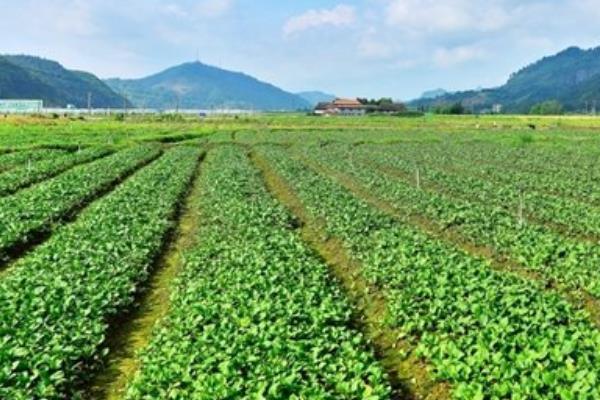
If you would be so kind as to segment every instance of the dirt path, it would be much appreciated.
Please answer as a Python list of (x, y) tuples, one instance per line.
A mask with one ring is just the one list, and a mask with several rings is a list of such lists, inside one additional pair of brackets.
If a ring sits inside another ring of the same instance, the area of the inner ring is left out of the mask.
[(269, 191), (301, 221), (300, 233), (302, 237), (320, 256), (330, 267), (333, 274), (343, 287), (347, 295), (356, 308), (355, 317), (356, 323), (373, 345), (380, 361), (388, 373), (397, 399), (428, 399), (433, 400), (449, 398), (450, 388), (445, 384), (434, 382), (429, 375), (425, 363), (414, 356), (412, 345), (399, 338), (403, 336), (401, 332), (390, 328), (384, 323), (387, 307), (383, 294), (371, 286), (362, 275), (360, 265), (352, 259), (339, 239), (330, 237), (325, 239), (323, 233), (325, 231), (323, 223), (311, 217), (302, 203), (287, 182), (271, 168), (268, 161), (253, 151), (250, 156), (255, 166), (261, 171)]
[(138, 354), (151, 340), (153, 330), (157, 322), (167, 314), (170, 304), (171, 284), (181, 269), (184, 262), (184, 253), (196, 243), (196, 233), (199, 222), (199, 210), (198, 203), (200, 188), (199, 183), (201, 162), (179, 213), (178, 224), (171, 236), (170, 244), (158, 261), (153, 274), (146, 286), (146, 290), (140, 294), (135, 307), (132, 311), (112, 322), (113, 327), (109, 337), (109, 344), (110, 352), (104, 368), (97, 375), (85, 391), (84, 398), (112, 400), (122, 399), (128, 383), (140, 367)]

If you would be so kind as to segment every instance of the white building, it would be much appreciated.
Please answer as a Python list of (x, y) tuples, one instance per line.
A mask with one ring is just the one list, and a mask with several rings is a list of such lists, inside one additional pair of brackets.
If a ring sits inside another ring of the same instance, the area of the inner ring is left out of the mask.
[(43, 100), (32, 100), (10, 99), (5, 99), (0, 101), (0, 113), (17, 113), (24, 114), (41, 113), (43, 110)]

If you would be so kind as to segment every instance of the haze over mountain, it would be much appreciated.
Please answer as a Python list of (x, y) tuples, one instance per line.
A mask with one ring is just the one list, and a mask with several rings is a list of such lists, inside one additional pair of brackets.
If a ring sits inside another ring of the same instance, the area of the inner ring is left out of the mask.
[(271, 110), (297, 110), (310, 108), (311, 104), (299, 96), (288, 92), (245, 74), (237, 72), (232, 72), (198, 62), (192, 62), (173, 67), (154, 75), (145, 78), (125, 80), (119, 79), (109, 79), (105, 82), (116, 91), (125, 95), (138, 107), (161, 109), (173, 109), (178, 107), (185, 109), (206, 109), (219, 108), (242, 109)]
[(449, 94), (449, 92), (444, 89), (439, 88), (439, 89), (430, 90), (426, 91), (422, 94), (420, 98), (423, 99), (433, 99)]
[(335, 100), (336, 96), (331, 94), (326, 93), (319, 91), (306, 91), (304, 92), (300, 92), (296, 94), (311, 104), (313, 107), (322, 102), (329, 102)]
[(88, 93), (91, 93), (93, 108), (119, 108), (129, 104), (128, 102), (95, 76), (87, 72), (68, 70), (57, 62), (37, 57), (24, 55), (2, 55), (0, 59), (0, 99), (42, 99), (46, 107), (66, 107), (69, 103), (79, 108), (87, 107)]
[(546, 57), (530, 65), (511, 75), (506, 84), (497, 88), (467, 91), (454, 93), (431, 99), (424, 98), (413, 101), (411, 105), (419, 107), (432, 107), (437, 105), (461, 102), (466, 107), (475, 111), (489, 109), (495, 104), (501, 104), (505, 112), (518, 113), (526, 113), (535, 105), (545, 101), (554, 100), (560, 102), (566, 111), (583, 111), (595, 102), (600, 108), (600, 47), (587, 50), (583, 50), (577, 47), (571, 47), (552, 56)]

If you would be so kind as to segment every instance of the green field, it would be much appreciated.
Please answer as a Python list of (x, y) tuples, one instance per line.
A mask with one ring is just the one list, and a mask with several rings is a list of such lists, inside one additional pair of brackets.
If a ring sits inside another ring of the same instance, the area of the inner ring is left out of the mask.
[(196, 118), (179, 116), (107, 118), (0, 117), (0, 399), (599, 399), (600, 391), (600, 119), (590, 117), (460, 116), (321, 118), (290, 114)]

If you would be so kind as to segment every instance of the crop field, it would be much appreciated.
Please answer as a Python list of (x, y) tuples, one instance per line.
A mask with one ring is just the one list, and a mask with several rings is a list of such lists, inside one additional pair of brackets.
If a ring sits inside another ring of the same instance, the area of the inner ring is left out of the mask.
[(460, 116), (320, 118), (288, 114), (233, 117), (177, 117), (78, 118), (6, 117), (0, 120), (0, 399), (480, 399), (600, 399), (600, 119), (581, 117)]

